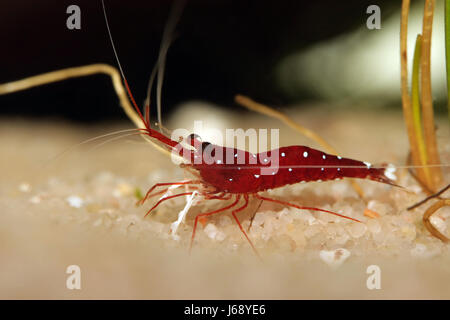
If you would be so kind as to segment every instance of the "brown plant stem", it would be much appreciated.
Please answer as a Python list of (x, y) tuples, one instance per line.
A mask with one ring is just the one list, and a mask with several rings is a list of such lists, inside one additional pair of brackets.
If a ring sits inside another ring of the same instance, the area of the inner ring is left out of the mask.
[(436, 211), (445, 206), (450, 206), (450, 199), (444, 199), (446, 200), (441, 200), (432, 205), (430, 208), (428, 208), (423, 217), (423, 222), (428, 231), (434, 236), (446, 243), (450, 242), (450, 239), (448, 238), (444, 235), (438, 230), (436, 228), (431, 222), (430, 219), (431, 217)]
[(412, 210), (418, 207), (432, 199), (436, 198), (442, 200), (444, 200), (439, 196), (444, 193), (449, 189), (450, 189), (450, 184), (448, 185), (436, 193), (431, 195), (427, 197), (421, 201), (407, 208), (407, 210)]

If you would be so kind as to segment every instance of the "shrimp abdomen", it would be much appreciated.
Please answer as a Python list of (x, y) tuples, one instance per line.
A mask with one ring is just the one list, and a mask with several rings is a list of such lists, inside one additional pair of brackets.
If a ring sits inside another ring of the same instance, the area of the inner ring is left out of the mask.
[(335, 180), (345, 178), (353, 178), (368, 179), (390, 184), (392, 184), (392, 180), (386, 176), (386, 170), (382, 168), (374, 168), (370, 163), (342, 157), (330, 154), (311, 148), (304, 146), (291, 146), (279, 148), (279, 170), (274, 176), (274, 181), (270, 182), (266, 187), (272, 186), (272, 188), (290, 184), (305, 182)]

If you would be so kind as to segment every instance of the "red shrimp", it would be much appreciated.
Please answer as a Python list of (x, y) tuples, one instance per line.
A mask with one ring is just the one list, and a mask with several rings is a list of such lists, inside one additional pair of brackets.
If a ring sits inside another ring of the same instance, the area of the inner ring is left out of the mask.
[[(190, 247), (191, 249), (194, 240), (198, 222), (200, 218), (230, 210), (234, 219), (247, 240), (255, 251), (254, 246), (242, 226), (236, 214), (246, 208), (251, 197), (264, 201), (276, 203), (294, 208), (324, 212), (358, 222), (359, 220), (330, 211), (317, 208), (300, 206), (287, 202), (262, 196), (261, 192), (291, 184), (315, 181), (337, 180), (344, 178), (354, 178), (367, 179), (395, 186), (398, 186), (392, 181), (394, 168), (375, 168), (369, 163), (333, 155), (304, 146), (292, 146), (284, 147), (264, 153), (253, 154), (246, 151), (234, 148), (228, 148), (200, 141), (199, 137), (193, 134), (188, 137), (187, 141), (194, 149), (189, 149), (174, 141), (160, 134), (155, 134), (154, 130), (146, 123), (149, 136), (157, 139), (173, 150), (177, 154), (182, 156), (189, 163), (181, 165), (197, 176), (197, 180), (169, 183), (160, 183), (152, 187), (141, 201), (142, 204), (151, 196), (152, 191), (159, 187), (165, 186), (190, 185), (198, 186), (199, 193), (206, 199), (220, 199), (225, 200), (234, 199), (233, 203), (213, 211), (197, 215), (195, 218)], [(163, 197), (147, 212), (147, 216), (164, 201), (181, 196), (192, 195), (194, 192), (185, 192), (174, 195)], [(231, 158), (237, 161), (227, 162), (224, 157), (216, 159), (215, 154), (221, 153), (221, 155), (232, 154)], [(274, 166), (270, 161), (274, 153), (278, 155), (278, 164)], [(241, 198), (245, 201), (243, 205), (238, 207)], [(266, 174), (262, 174), (261, 169), (267, 169)], [(251, 161), (252, 158), (260, 161)]]
[[(149, 97), (146, 102), (144, 117), (135, 101), (123, 72), (115, 50), (105, 13), (105, 17), (109, 34), (127, 92), (134, 107), (145, 127), (140, 132), (160, 142), (169, 150), (185, 159), (187, 163), (181, 165), (198, 177), (194, 180), (170, 183), (159, 183), (150, 188), (146, 195), (139, 203), (143, 204), (148, 198), (168, 191), (168, 187), (175, 186), (191, 185), (195, 187), (197, 193), (206, 199), (223, 200), (233, 200), (232, 203), (212, 211), (199, 214), (195, 217), (189, 251), (191, 251), (194, 240), (199, 219), (230, 210), (235, 221), (257, 255), (258, 254), (252, 242), (243, 228), (236, 214), (246, 208), (251, 197), (264, 201), (271, 202), (299, 209), (325, 212), (360, 223), (359, 220), (326, 210), (312, 207), (299, 206), (295, 204), (263, 196), (259, 193), (269, 190), (292, 184), (315, 181), (335, 180), (345, 178), (353, 178), (368, 179), (395, 186), (393, 179), (393, 168), (374, 168), (369, 163), (328, 154), (321, 151), (304, 146), (293, 146), (283, 147), (264, 153), (253, 154), (246, 151), (234, 148), (228, 148), (201, 141), (199, 136), (192, 134), (185, 141), (187, 145), (174, 140), (151, 128), (149, 116)], [(164, 196), (147, 212), (146, 217), (163, 202), (181, 196), (193, 195), (193, 192), (183, 192), (169, 196)], [(222, 157), (216, 157), (215, 154), (229, 155), (226, 160)], [(152, 194), (156, 188), (167, 187), (163, 190)], [(272, 163), (273, 158), (277, 160), (277, 164)], [(268, 170), (262, 175), (262, 169)], [(242, 199), (244, 204), (239, 205)]]

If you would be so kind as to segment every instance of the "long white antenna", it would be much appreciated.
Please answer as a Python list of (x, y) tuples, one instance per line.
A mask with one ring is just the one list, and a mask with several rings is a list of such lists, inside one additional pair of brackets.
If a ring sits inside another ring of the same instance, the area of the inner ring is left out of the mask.
[[(163, 126), (162, 124), (161, 107), (162, 85), (163, 85), (165, 65), (166, 64), (167, 52), (169, 48), (171, 42), (175, 27), (180, 17), (182, 12), (185, 5), (185, 0), (174, 1), (170, 15), (165, 27), (161, 43), (159, 55), (157, 63), (157, 105), (157, 117), (159, 128), (162, 131)], [(153, 86), (154, 76), (153, 72), (149, 84), (149, 94)], [(147, 100), (150, 101), (150, 93)]]
[[(144, 104), (150, 106), (151, 100), (151, 93), (156, 75), (157, 75), (157, 114), (158, 126), (160, 131), (163, 129), (161, 112), (161, 95), (166, 61), (167, 53), (175, 27), (181, 15), (185, 4), (185, 0), (176, 0), (172, 6), (170, 15), (165, 27), (160, 47), (158, 59), (152, 71), (150, 78), (147, 92), (147, 96)], [(104, 0), (101, 0), (103, 12), (109, 37), (119, 69), (123, 79), (126, 79), (113, 39), (108, 20)]]
[(101, 0), (102, 4), (103, 12), (105, 20), (108, 33), (109, 37), (117, 63), (118, 63), (119, 69), (123, 79), (125, 79), (125, 76), (119, 59), (112, 36), (110, 29), (105, 7), (104, 0)]
[(115, 46), (112, 36), (106, 12), (106, 8), (104, 2), (104, 0), (101, 0), (102, 4), (103, 12), (106, 24), (109, 37), (115, 56), (117, 62), (124, 82), (130, 99), (135, 108), (135, 112), (136, 111), (143, 122), (145, 124), (146, 128), (150, 130), (150, 123), (147, 123), (139, 107), (136, 103), (134, 98), (132, 94), (127, 81), (121, 64)]

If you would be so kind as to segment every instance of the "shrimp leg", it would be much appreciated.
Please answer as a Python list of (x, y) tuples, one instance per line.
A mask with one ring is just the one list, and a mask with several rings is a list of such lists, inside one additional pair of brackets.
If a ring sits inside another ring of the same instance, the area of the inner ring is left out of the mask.
[(202, 217), (210, 216), (210, 215), (225, 211), (232, 208), (236, 206), (239, 201), (241, 197), (241, 195), (237, 195), (236, 198), (236, 200), (231, 204), (225, 207), (209, 212), (201, 214), (198, 214), (195, 218), (193, 230), (192, 234), (191, 239), (190, 245), (189, 252), (191, 252), (193, 243), (194, 241), (196, 230), (199, 218)]
[(182, 193), (170, 196), (164, 197), (164, 196), (148, 211), (144, 217), (146, 217), (148, 215), (155, 209), (163, 202), (170, 199), (186, 195), (191, 195), (194, 193), (192, 192), (185, 192), (187, 193)]
[(200, 182), (198, 181), (193, 180), (190, 180), (186, 181), (166, 183), (158, 183), (151, 187), (147, 192), (144, 198), (139, 201), (138, 204), (141, 205), (149, 198), (152, 191), (157, 188), (163, 186), (170, 186), (181, 185), (196, 184)]
[(259, 253), (258, 252), (254, 246), (252, 242), (243, 228), (236, 215), (236, 213), (237, 213), (243, 210), (247, 207), (249, 202), (249, 198), (247, 194), (244, 194), (245, 204), (237, 209), (236, 209), (232, 211), (232, 215), (239, 227), (241, 231), (244, 235), (254, 251), (257, 256), (260, 257)]
[(347, 216), (346, 216), (330, 211), (322, 209), (311, 207), (300, 206), (287, 202), (275, 199), (264, 197), (257, 194), (255, 194), (256, 199), (257, 198), (265, 201), (277, 203), (283, 205), (292, 207), (297, 209), (306, 210), (310, 210), (328, 213), (337, 216), (351, 220), (357, 222), (362, 222), (358, 220)]

